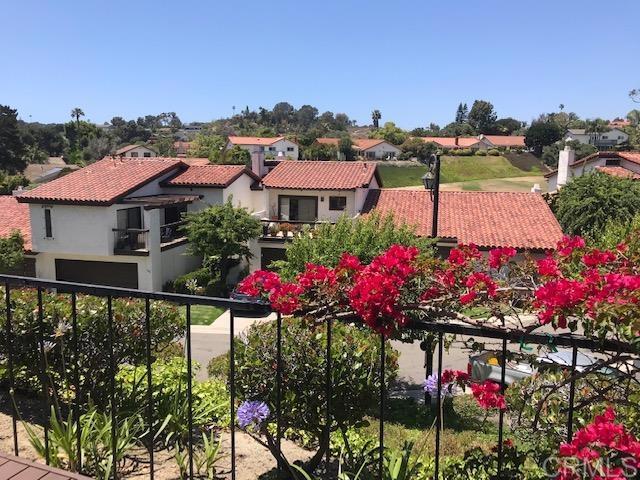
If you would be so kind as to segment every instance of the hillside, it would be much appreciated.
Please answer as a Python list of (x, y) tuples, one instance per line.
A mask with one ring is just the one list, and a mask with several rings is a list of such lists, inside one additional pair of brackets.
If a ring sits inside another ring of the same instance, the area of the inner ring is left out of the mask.
[[(546, 168), (533, 156), (529, 154), (509, 154), (509, 159), (505, 156), (441, 156), (441, 180), (442, 184), (523, 177), (527, 177), (527, 184), (531, 178), (533, 183), (544, 183), (542, 175), (546, 172)], [(379, 163), (379, 170), (385, 187), (390, 188), (417, 186), (422, 184), (421, 177), (425, 172), (425, 166), (415, 163)], [(471, 189), (484, 190), (482, 182), (474, 184)], [(491, 181), (486, 185), (491, 189)]]

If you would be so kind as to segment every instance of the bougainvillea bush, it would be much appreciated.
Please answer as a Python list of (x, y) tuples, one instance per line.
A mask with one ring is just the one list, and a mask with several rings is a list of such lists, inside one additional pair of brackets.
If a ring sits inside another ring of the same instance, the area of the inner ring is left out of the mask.
[[(483, 254), (475, 245), (462, 245), (451, 250), (446, 260), (420, 254), (418, 247), (394, 245), (365, 264), (357, 257), (345, 252), (335, 267), (310, 264), (290, 282), (271, 272), (257, 271), (239, 285), (242, 292), (268, 300), (274, 309), (283, 314), (304, 317), (312, 324), (329, 318), (360, 321), (382, 336), (387, 337), (410, 327), (417, 318), (423, 321), (460, 322), (491, 329), (530, 332), (545, 327), (561, 332), (575, 332), (616, 346), (617, 353), (599, 352), (597, 365), (575, 375), (580, 377), (607, 366), (616, 368), (606, 381), (623, 386), (618, 392), (619, 398), (606, 398), (624, 406), (629, 402), (623, 392), (634, 383), (638, 365), (633, 363), (640, 349), (640, 253), (622, 243), (612, 250), (589, 248), (581, 237), (563, 237), (555, 250), (538, 259), (528, 256), (515, 263), (516, 249), (500, 247)], [(506, 410), (508, 406), (499, 385), (486, 383), (470, 387), (474, 396), (485, 409)], [(546, 393), (535, 407), (534, 419), (545, 413)], [(587, 402), (602, 402), (606, 399), (597, 388), (595, 394)], [(472, 317), (463, 312), (481, 309), (485, 314)], [(572, 381), (566, 376), (554, 386), (563, 387)], [(566, 417), (568, 404), (562, 412)], [(509, 387), (517, 391), (519, 385)]]

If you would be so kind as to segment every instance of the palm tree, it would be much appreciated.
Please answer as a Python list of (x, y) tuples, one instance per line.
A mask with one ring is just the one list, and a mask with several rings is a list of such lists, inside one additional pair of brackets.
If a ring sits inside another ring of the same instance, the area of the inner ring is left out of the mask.
[(380, 111), (376, 109), (377, 110), (373, 110), (372, 115), (373, 125), (375, 129), (379, 128), (379, 121), (381, 118), (381, 113)]
[(79, 127), (79, 121), (80, 117), (84, 117), (86, 115), (85, 114), (81, 108), (77, 107), (71, 110), (71, 117), (76, 119), (76, 126)]
[(601, 134), (610, 130), (610, 128), (607, 121), (598, 118), (591, 120), (587, 120), (586, 123), (585, 133), (590, 134), (590, 143), (598, 148), (598, 146)]

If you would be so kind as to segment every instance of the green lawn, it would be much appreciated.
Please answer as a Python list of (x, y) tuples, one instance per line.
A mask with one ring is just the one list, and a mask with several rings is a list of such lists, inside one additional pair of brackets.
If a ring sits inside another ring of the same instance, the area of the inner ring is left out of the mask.
[[(222, 308), (210, 306), (196, 305), (191, 306), (191, 321), (192, 325), (209, 325), (221, 315), (225, 310)], [(184, 307), (184, 313), (186, 316), (186, 307)]]
[[(499, 178), (518, 177), (534, 175), (541, 172), (540, 168), (536, 166), (524, 170), (517, 167), (504, 157), (500, 156), (441, 156), (441, 183), (448, 183)], [(389, 188), (421, 185), (421, 176), (426, 172), (426, 167), (419, 165), (411, 165), (397, 166), (386, 164), (380, 164), (378, 168), (382, 178), (383, 186)]]

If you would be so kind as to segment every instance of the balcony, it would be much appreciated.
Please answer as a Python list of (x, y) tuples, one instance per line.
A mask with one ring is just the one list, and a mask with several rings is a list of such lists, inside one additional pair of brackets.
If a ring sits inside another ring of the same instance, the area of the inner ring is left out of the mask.
[(163, 251), (183, 244), (187, 242), (187, 239), (181, 228), (187, 222), (183, 221), (179, 221), (166, 224), (160, 226), (160, 234), (161, 250)]
[(266, 241), (270, 241), (281, 242), (290, 241), (299, 236), (310, 233), (315, 226), (321, 223), (326, 223), (328, 222), (310, 221), (278, 220), (261, 220), (263, 230), (261, 240)]
[(113, 228), (114, 240), (114, 255), (130, 255), (145, 256), (149, 254), (148, 245), (148, 229), (130, 228)]

